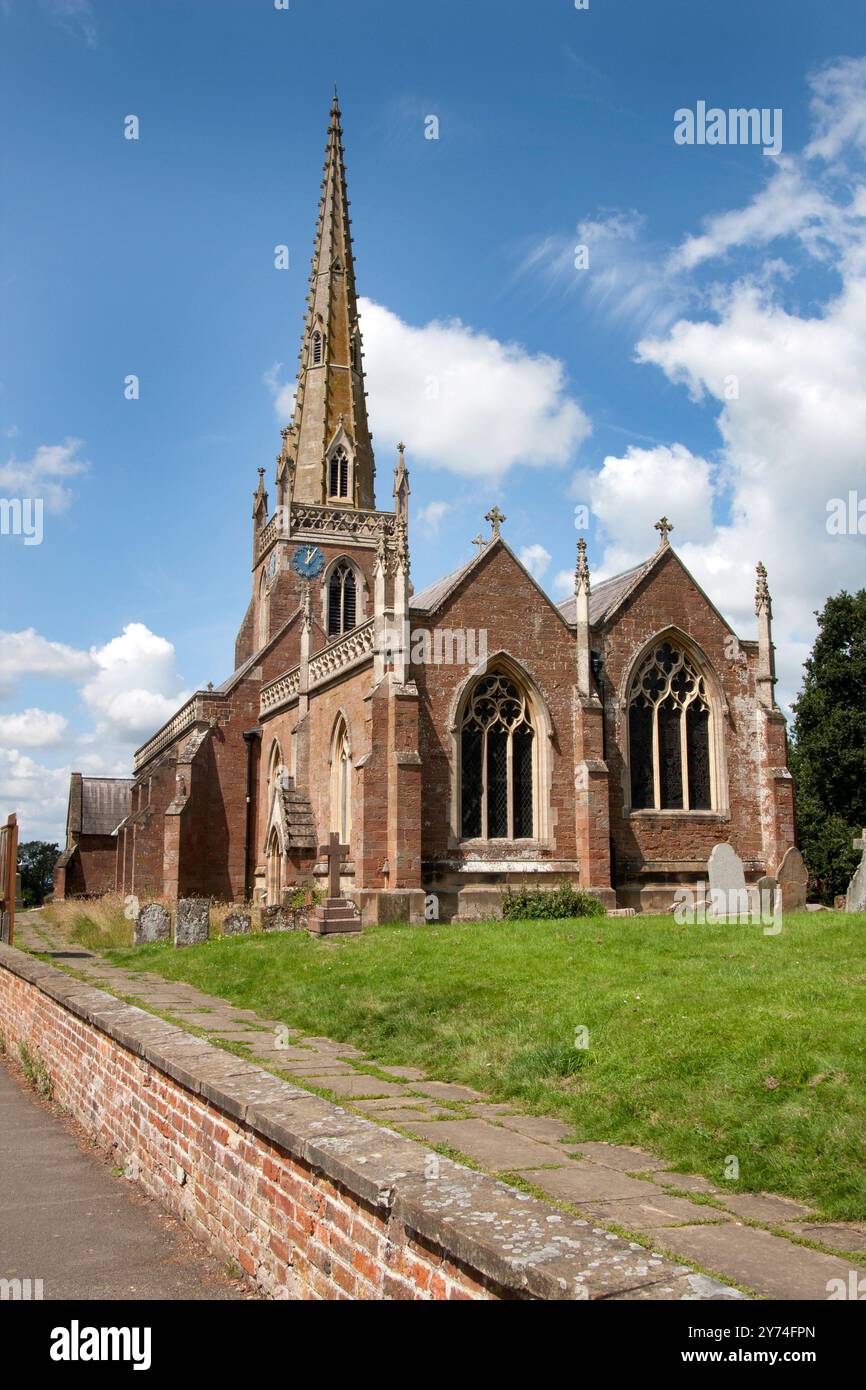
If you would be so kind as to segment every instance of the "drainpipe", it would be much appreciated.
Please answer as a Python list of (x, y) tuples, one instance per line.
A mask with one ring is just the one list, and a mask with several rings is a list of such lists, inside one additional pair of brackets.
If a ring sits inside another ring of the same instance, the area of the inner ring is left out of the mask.
[(244, 897), (245, 903), (251, 901), (252, 884), (251, 876), (250, 850), (252, 835), (253, 809), (253, 761), (255, 745), (261, 734), (260, 726), (242, 734), (247, 747), (246, 809), (244, 856)]

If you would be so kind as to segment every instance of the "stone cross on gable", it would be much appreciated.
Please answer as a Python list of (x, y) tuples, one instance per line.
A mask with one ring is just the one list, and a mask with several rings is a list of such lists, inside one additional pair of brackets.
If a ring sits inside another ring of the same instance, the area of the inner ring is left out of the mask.
[(477, 547), (477, 553), (480, 553), (487, 543), (484, 537), (480, 534), (472, 539), (472, 544)]
[(492, 534), (495, 538), (500, 535), (500, 526), (507, 518), (496, 505), (485, 515), (485, 520), (490, 521), (492, 528)]
[(674, 528), (665, 515), (655, 525), (654, 529), (660, 532), (660, 547), (666, 547), (669, 543), (669, 534)]
[(340, 843), (339, 834), (331, 831), (328, 844), (319, 847), (319, 855), (325, 858), (328, 862), (329, 889), (327, 894), (331, 898), (340, 898), (340, 872), (342, 862), (348, 857), (350, 845)]

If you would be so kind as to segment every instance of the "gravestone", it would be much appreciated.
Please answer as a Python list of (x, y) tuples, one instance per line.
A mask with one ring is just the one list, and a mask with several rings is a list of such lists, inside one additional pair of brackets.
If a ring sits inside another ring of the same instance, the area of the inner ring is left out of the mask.
[(329, 843), (319, 847), (319, 854), (328, 861), (328, 895), (324, 903), (316, 908), (308, 925), (312, 934), (355, 933), (361, 930), (360, 915), (353, 899), (340, 896), (341, 867), (348, 857), (351, 847), (347, 844), (341, 844), (339, 835), (333, 831), (329, 837)]
[(296, 923), (290, 910), (280, 905), (272, 905), (261, 908), (261, 926), (263, 931), (287, 931), (295, 929)]
[(247, 934), (251, 932), (252, 917), (250, 913), (238, 911), (233, 911), (226, 916), (223, 923), (223, 934), (229, 936), (240, 934)]
[(755, 885), (761, 917), (765, 919), (772, 917), (774, 913), (778, 881), (774, 876), (766, 875), (759, 879)]
[(134, 945), (147, 944), (170, 939), (171, 918), (167, 909), (161, 903), (151, 902), (141, 907), (135, 919), (134, 932)]
[(182, 947), (199, 944), (207, 941), (209, 936), (209, 900), (205, 898), (183, 898), (178, 900), (175, 930), (175, 947)]
[(861, 848), (862, 854), (861, 861), (849, 884), (845, 901), (845, 911), (849, 913), (860, 912), (866, 912), (866, 828), (861, 836), (853, 841), (854, 848)]
[(712, 849), (708, 862), (709, 897), (708, 920), (721, 920), (730, 917), (748, 916), (749, 904), (742, 861), (731, 845), (727, 843), (718, 843)]
[(778, 878), (782, 896), (782, 912), (805, 911), (808, 882), (808, 873), (802, 855), (798, 849), (792, 846), (786, 851), (779, 869)]

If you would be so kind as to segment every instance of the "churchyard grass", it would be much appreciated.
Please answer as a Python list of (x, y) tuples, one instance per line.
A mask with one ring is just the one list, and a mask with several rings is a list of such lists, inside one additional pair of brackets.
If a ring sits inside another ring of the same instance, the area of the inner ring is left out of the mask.
[[(671, 917), (368, 928), (358, 937), (322, 941), (300, 932), (217, 940), (181, 952), (164, 945), (109, 951), (115, 963), (182, 980), (273, 1019), (364, 1048), (379, 1064), (417, 1064), (439, 1079), (464, 1083), (538, 1114), (556, 1115), (574, 1125), (575, 1138), (641, 1145), (683, 1171), (700, 1172), (726, 1190), (771, 1191), (806, 1201), (828, 1219), (866, 1219), (866, 1167), (862, 1155), (866, 1125), (866, 966), (862, 957), (866, 915), (805, 913), (787, 916), (779, 936), (764, 935), (760, 926), (679, 926)], [(733, 1158), (739, 1164), (739, 1180), (726, 1179)]]

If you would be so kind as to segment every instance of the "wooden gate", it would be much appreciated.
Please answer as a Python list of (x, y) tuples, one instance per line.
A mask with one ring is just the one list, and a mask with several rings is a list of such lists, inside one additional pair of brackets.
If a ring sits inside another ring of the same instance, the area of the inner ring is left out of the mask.
[(14, 936), (14, 921), (17, 875), (17, 857), (18, 835), (17, 816), (13, 813), (8, 816), (7, 823), (0, 827), (0, 941), (12, 945)]

